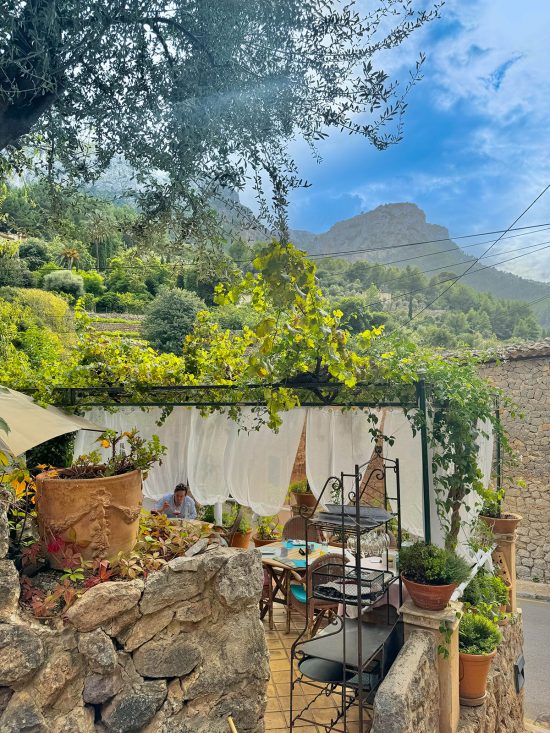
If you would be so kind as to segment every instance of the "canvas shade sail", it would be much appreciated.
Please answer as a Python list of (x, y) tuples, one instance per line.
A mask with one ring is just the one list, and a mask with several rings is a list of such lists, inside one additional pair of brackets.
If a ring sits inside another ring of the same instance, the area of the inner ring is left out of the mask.
[(103, 428), (87, 419), (66, 413), (54, 407), (44, 408), (35, 403), (31, 397), (13, 390), (5, 388), (0, 391), (0, 416), (10, 429), (7, 433), (0, 425), (0, 450), (18, 456), (38, 445), (58, 436), (80, 430), (102, 432)]

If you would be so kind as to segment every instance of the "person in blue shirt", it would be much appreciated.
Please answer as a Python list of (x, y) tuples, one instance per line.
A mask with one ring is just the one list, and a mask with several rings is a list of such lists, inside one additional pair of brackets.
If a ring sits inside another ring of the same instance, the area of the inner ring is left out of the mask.
[(165, 514), (170, 518), (195, 519), (197, 516), (196, 506), (194, 501), (188, 494), (188, 487), (184, 484), (178, 484), (175, 488), (172, 494), (168, 494), (162, 497), (158, 502), (156, 506), (156, 510)]

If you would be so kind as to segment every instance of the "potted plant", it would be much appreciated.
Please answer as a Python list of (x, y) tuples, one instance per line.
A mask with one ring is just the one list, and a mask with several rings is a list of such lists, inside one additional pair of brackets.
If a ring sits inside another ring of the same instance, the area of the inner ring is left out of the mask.
[(142, 481), (150, 467), (160, 461), (166, 450), (155, 435), (149, 442), (140, 437), (135, 429), (120, 434), (108, 429), (97, 439), (102, 447), (112, 451), (108, 460), (103, 462), (99, 451), (80, 456), (70, 468), (44, 470), (35, 478), (38, 527), (52, 567), (59, 567), (58, 548), (65, 543), (77, 546), (84, 561), (113, 557), (121, 552), (130, 552), (136, 543), (142, 500)]
[(299, 507), (305, 506), (309, 508), (315, 507), (317, 500), (311, 491), (308, 482), (304, 478), (304, 480), (291, 483), (289, 487), (289, 492), (294, 498), (295, 505)]
[(496, 654), (496, 649), (502, 638), (501, 633), (496, 624), (479, 613), (467, 613), (462, 617), (459, 627), (459, 692), (461, 704), (472, 706), (481, 705), (486, 695), (487, 679), (492, 661)]
[(253, 536), (254, 546), (259, 547), (276, 542), (281, 540), (282, 536), (282, 524), (279, 523), (277, 514), (272, 516), (265, 516), (260, 518), (256, 527), (256, 534)]
[(252, 532), (251, 524), (249, 518), (243, 515), (240, 520), (236, 531), (231, 535), (229, 544), (231, 547), (243, 549), (248, 549)]
[(463, 593), (462, 600), (470, 609), (483, 615), (495, 623), (501, 625), (505, 625), (508, 621), (506, 614), (509, 598), (509, 591), (504, 581), (499, 577), (481, 569), (468, 585)]
[(495, 534), (512, 534), (516, 529), (519, 523), (523, 519), (521, 515), (509, 512), (502, 512), (502, 503), (506, 490), (502, 487), (497, 490), (489, 489), (483, 493), (484, 502), (480, 514), (480, 519), (488, 525)]
[(420, 608), (431, 610), (444, 610), (457, 586), (468, 578), (470, 569), (466, 561), (449, 551), (430, 544), (418, 543), (406, 547), (402, 547), (399, 553), (399, 565), (402, 579), (413, 602)]

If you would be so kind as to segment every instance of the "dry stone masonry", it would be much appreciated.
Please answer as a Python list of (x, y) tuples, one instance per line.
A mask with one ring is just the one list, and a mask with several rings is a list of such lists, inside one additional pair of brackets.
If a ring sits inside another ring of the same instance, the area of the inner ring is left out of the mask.
[(514, 418), (504, 411), (503, 421), (510, 434), (512, 445), (522, 459), (520, 465), (507, 471), (509, 477), (518, 476), (526, 482), (525, 488), (513, 487), (508, 489), (505, 501), (505, 508), (524, 517), (518, 528), (517, 572), (519, 578), (550, 582), (550, 363), (550, 338), (542, 342), (508, 349), (502, 353), (500, 361), (486, 362), (479, 371), (505, 392), (521, 409), (523, 416)]
[(11, 561), (1, 559), (0, 578), (0, 732), (9, 733), (226, 733), (231, 714), (240, 733), (262, 733), (269, 667), (265, 637), (258, 613), (258, 600), (264, 580), (258, 551), (244, 552), (215, 546), (199, 556), (175, 559), (145, 581), (105, 582), (90, 589), (68, 610), (65, 624), (56, 622), (53, 628), (21, 614), (18, 607), (19, 579)]
[[(374, 719), (371, 733), (435, 733), (439, 730), (440, 692), (438, 684), (438, 664), (437, 647), (434, 635), (423, 631), (413, 631), (409, 636), (388, 675), (382, 683), (376, 695), (374, 705)], [(503, 638), (489, 672), (486, 703), (476, 708), (461, 707), (457, 733), (524, 733), (523, 707), (523, 692), (516, 693), (515, 685), (514, 664), (522, 653), (523, 639), (521, 612), (510, 625), (502, 628)]]

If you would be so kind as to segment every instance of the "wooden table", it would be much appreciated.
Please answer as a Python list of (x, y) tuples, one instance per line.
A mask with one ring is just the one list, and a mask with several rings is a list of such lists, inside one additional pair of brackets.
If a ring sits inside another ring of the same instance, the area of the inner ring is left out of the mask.
[[(262, 554), (262, 563), (271, 580), (271, 596), (269, 600), (270, 606), (274, 603), (286, 605), (290, 587), (290, 582), (294, 574), (303, 575), (306, 571), (306, 560), (305, 555), (301, 554), (300, 550), (305, 551), (305, 541), (288, 541), (277, 542), (258, 548)], [(342, 548), (310, 542), (309, 563), (326, 554), (342, 554)], [(269, 618), (269, 628), (273, 628), (272, 612)], [(287, 548), (287, 556), (283, 558), (281, 554), (282, 549)], [(345, 556), (350, 560), (352, 556), (345, 549)]]

